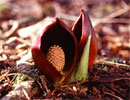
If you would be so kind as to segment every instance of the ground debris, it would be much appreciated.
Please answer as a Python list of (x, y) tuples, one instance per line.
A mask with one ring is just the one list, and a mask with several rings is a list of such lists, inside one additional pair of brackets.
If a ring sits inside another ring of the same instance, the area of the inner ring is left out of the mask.
[[(129, 100), (130, 98), (130, 62), (130, 17), (129, 13), (130, 9), (128, 0), (86, 0), (68, 0), (35, 0), (37, 1), (29, 0), (27, 3), (27, 0), (19, 0), (21, 1), (13, 0), (0, 1), (0, 99), (5, 100), (18, 100), (45, 99), (58, 99), (62, 100), (66, 99), (77, 100), (83, 99), (94, 100)], [(88, 79), (85, 81), (80, 81), (74, 82), (70, 84), (66, 84), (55, 88), (53, 82), (46, 76), (40, 73), (40, 72), (35, 66), (32, 58), (31, 51), (31, 42), (35, 35), (42, 26), (42, 25), (46, 23), (52, 18), (57, 17), (61, 19), (71, 28), (74, 22), (77, 18), (80, 12), (80, 9), (84, 9), (88, 11), (97, 36), (98, 42), (98, 56), (95, 62), (94, 67), (88, 74)]]

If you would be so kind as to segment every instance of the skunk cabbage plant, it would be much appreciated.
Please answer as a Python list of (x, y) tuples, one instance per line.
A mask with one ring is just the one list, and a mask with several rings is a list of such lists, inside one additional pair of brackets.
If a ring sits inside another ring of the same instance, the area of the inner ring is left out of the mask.
[[(91, 22), (87, 13), (83, 10), (81, 10), (81, 13), (78, 19), (75, 23), (72, 29), (72, 30), (59, 19), (58, 18), (54, 18), (54, 20), (52, 20), (45, 24), (36, 36), (34, 40), (33, 41), (31, 49), (32, 49), (32, 56), (35, 64), (40, 71), (45, 74), (52, 79), (55, 83), (56, 84), (63, 84), (68, 81), (75, 69), (75, 68), (80, 70), (81, 74), (83, 70), (86, 70), (87, 73), (87, 71), (88, 68), (92, 69), (93, 64), (97, 54), (97, 43), (94, 30), (91, 24)], [(77, 68), (83, 63), (80, 63), (83, 55), (81, 54), (84, 54), (84, 59), (83, 60), (87, 62), (84, 66), (86, 66), (86, 68)], [(91, 37), (90, 43), (89, 41), (90, 47), (85, 45), (88, 44), (88, 38)], [(88, 47), (87, 52), (89, 53), (82, 53), (85, 52), (84, 48), (87, 47)], [(85, 75), (87, 78), (87, 74), (86, 72)], [(87, 59), (85, 56), (88, 56)], [(80, 64), (79, 65), (79, 66), (76, 65)]]

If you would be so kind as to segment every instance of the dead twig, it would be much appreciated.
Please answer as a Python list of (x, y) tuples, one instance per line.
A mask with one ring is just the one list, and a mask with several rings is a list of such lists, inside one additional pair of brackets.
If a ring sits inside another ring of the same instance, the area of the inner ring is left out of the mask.
[[(129, 11), (130, 9), (130, 7), (126, 7), (126, 8), (121, 9), (108, 15), (103, 18), (95, 20), (93, 23), (93, 24), (95, 28), (98, 24), (103, 23), (109, 22), (114, 18), (123, 14)], [(117, 21), (117, 20), (116, 19), (116, 21)], [(119, 20), (118, 19), (118, 21), (119, 21)], [(126, 21), (126, 20), (125, 19), (125, 21)], [(129, 22), (129, 21), (128, 20), (128, 22)]]
[[(129, 11), (130, 9), (130, 7), (126, 7), (126, 8), (121, 9), (110, 14), (104, 17), (99, 19), (100, 18), (91, 18), (93, 26), (96, 27), (98, 24), (103, 23), (130, 23), (130, 20), (129, 19), (119, 18), (114, 18), (121, 15)], [(55, 11), (59, 13), (56, 13), (56, 17), (57, 17), (67, 20), (73, 21), (77, 20), (78, 16), (70, 15), (63, 13), (62, 14), (61, 8), (57, 3), (55, 6), (54, 4)]]
[[(49, 90), (47, 85), (49, 85), (47, 79), (46, 80), (45, 76), (41, 75), (43, 76), (40, 76), (41, 81), (42, 85), (42, 87), (41, 85), (42, 90), (46, 90), (47, 94), (51, 91)], [(39, 84), (40, 84), (40, 83), (39, 82)]]
[(130, 7), (126, 7), (124, 8), (119, 10), (113, 13), (111, 13), (111, 14), (106, 16), (105, 18), (114, 18), (125, 13), (130, 10)]
[(125, 64), (122, 64), (114, 62), (107, 61), (101, 60), (99, 60), (94, 63), (99, 64), (100, 64), (108, 66), (116, 67), (120, 68), (118, 67), (125, 67), (130, 68), (130, 66)]
[(104, 78), (95, 79), (94, 82), (111, 82), (123, 80), (130, 80), (130, 76), (127, 72), (126, 74), (124, 74), (113, 76), (104, 77)]
[(99, 18), (92, 18), (92, 21), (97, 22), (98, 22), (97, 24), (99, 24), (99, 22), (101, 23), (125, 23), (129, 24), (130, 23), (130, 19), (122, 18), (112, 18), (114, 19), (108, 18), (103, 18), (105, 19)]
[(31, 36), (32, 39), (34, 35), (35, 37), (35, 35), (41, 27), (43, 25), (47, 23), (49, 23), (47, 22), (53, 18), (50, 17), (46, 17), (46, 18), (40, 21), (33, 25), (23, 28), (19, 29), (18, 31), (18, 35), (23, 38), (26, 38)]
[(123, 93), (122, 93), (116, 89), (108, 85), (105, 86), (108, 88), (116, 94), (123, 98), (124, 99), (126, 100), (130, 97), (125, 97), (127, 96)]
[(120, 97), (107, 92), (105, 92), (103, 93), (114, 97), (118, 99), (119, 100), (124, 100)]
[(20, 42), (29, 46), (31, 46), (31, 43), (21, 38), (16, 37), (16, 40)]
[(27, 90), (26, 91), (23, 87), (22, 90), (24, 94), (27, 99), (27, 100), (31, 100), (31, 98), (28, 93)]
[(7, 78), (8, 73), (9, 75), (10, 70), (9, 69), (6, 73), (0, 76), (0, 81), (2, 81), (6, 76)]
[(17, 21), (13, 21), (13, 22), (12, 26), (10, 30), (4, 33), (3, 38), (9, 38), (10, 37), (15, 33), (19, 26), (19, 22)]

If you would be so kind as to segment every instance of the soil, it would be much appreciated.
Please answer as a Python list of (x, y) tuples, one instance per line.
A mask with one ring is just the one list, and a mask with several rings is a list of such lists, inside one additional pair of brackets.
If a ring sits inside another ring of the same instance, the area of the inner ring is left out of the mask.
[[(130, 2), (127, 0), (103, 0), (105, 1), (99, 0), (90, 0), (86, 1), (82, 0), (39, 0), (35, 1), (31, 0), (23, 0), (19, 1), (15, 0), (7, 0), (3, 2), (0, 1), (0, 99), (4, 98), (9, 92), (14, 90), (14, 84), (18, 83), (16, 79), (18, 73), (25, 74), (27, 79), (21, 79), (25, 81), (25, 80), (29, 79), (33, 80), (36, 86), (33, 93), (29, 92), (25, 89), (24, 94), (25, 97), (19, 97), (15, 98), (12, 94), (9, 100), (13, 98), (17, 100), (20, 99), (34, 100), (41, 99), (57, 99), (64, 100), (68, 99), (73, 100), (77, 99), (78, 100), (129, 100), (130, 98), (130, 45), (130, 13), (129, 15), (130, 7), (129, 8)], [(54, 85), (52, 81), (45, 75), (38, 70), (34, 63), (30, 53), (31, 42), (42, 25), (38, 22), (45, 22), (46, 18), (52, 18), (57, 16), (67, 24), (71, 28), (75, 20), (80, 15), (80, 9), (86, 9), (91, 19), (93, 26), (95, 30), (98, 43), (98, 54), (94, 64), (93, 70), (89, 70), (87, 80), (83, 81), (77, 81), (70, 84), (66, 84), (56, 87)]]

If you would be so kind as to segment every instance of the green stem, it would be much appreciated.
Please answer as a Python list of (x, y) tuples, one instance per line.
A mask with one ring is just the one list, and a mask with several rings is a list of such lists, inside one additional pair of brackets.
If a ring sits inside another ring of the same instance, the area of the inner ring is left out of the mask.
[(75, 69), (72, 74), (68, 82), (69, 83), (76, 81), (76, 80), (83, 81), (87, 79), (88, 69), (89, 54), (91, 40), (91, 34), (88, 38), (88, 40), (86, 44), (82, 55), (80, 61), (77, 68), (76, 66)]

